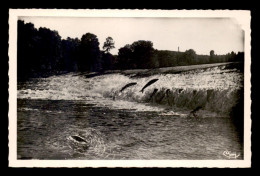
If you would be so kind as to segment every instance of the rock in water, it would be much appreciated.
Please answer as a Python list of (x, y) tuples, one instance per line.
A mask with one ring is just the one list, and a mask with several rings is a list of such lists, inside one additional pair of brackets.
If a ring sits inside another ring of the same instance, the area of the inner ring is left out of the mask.
[(80, 143), (84, 142), (87, 143), (86, 140), (85, 141), (82, 137), (76, 136), (72, 136), (70, 137), (78, 142), (82, 142)]

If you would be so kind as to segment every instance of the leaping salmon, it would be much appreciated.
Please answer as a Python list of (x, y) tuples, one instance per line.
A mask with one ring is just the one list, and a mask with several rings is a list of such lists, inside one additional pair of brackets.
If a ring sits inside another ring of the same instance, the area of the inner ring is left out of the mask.
[(132, 82), (132, 83), (127, 84), (123, 87), (122, 88), (120, 91), (121, 92), (125, 89), (129, 87), (137, 84), (136, 82)]
[(150, 96), (149, 101), (151, 100), (154, 95), (155, 95), (158, 90), (156, 87), (153, 92)]
[(140, 92), (142, 92), (143, 94), (144, 89), (154, 83), (160, 79), (153, 79), (151, 80), (144, 86)]

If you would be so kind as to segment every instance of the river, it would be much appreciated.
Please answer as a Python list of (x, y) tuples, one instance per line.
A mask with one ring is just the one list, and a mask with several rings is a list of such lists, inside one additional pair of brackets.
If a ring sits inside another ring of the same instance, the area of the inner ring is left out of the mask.
[[(236, 92), (241, 89), (243, 74), (235, 69), (228, 69), (217, 67), (211, 69), (188, 72), (181, 74), (159, 74), (147, 77), (139, 78), (118, 74), (110, 74), (87, 78), (84, 74), (72, 73), (44, 78), (32, 79), (26, 82), (18, 83), (17, 120), (17, 153), (18, 159), (56, 159), (60, 160), (69, 159), (92, 160), (124, 160), (143, 159), (148, 160), (152, 159), (175, 160), (207, 160), (230, 159), (222, 153), (228, 150), (239, 155), (236, 159), (243, 159), (243, 145), (238, 136), (237, 130), (227, 112), (229, 112), (239, 99)], [(144, 93), (140, 92), (141, 88), (150, 80), (156, 78), (160, 80), (145, 89)], [(190, 111), (200, 105), (204, 107), (197, 112), (197, 117), (190, 115)], [(138, 83), (120, 92), (119, 90), (126, 84), (132, 82)], [(72, 137), (77, 136), (84, 139), (84, 143), (78, 140)], [(155, 88), (159, 90), (154, 96), (150, 97)], [(165, 96), (164, 92), (168, 89), (171, 95)]]

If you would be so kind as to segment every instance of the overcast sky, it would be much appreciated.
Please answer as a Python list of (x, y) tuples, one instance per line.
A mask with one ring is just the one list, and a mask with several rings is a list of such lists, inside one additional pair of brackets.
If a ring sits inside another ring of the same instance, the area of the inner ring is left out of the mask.
[(197, 54), (205, 54), (209, 55), (210, 50), (214, 50), (216, 54), (225, 54), (232, 51), (236, 52), (240, 51), (244, 51), (244, 34), (239, 25), (234, 19), (228, 18), (97, 18), (89, 17), (85, 18), (67, 17), (18, 17), (22, 20), (33, 23), (36, 28), (43, 27), (58, 31), (59, 35), (64, 39), (68, 37), (81, 39), (82, 35), (89, 32), (94, 34), (98, 37), (100, 44), (100, 48), (101, 50), (106, 37), (111, 36), (115, 42), (115, 49), (111, 50), (111, 54), (117, 54), (119, 48), (120, 48), (127, 44), (131, 44), (135, 41), (140, 40), (147, 40), (152, 41), (155, 49), (162, 50), (170, 50), (177, 51), (179, 46), (181, 52), (190, 49), (194, 49)]

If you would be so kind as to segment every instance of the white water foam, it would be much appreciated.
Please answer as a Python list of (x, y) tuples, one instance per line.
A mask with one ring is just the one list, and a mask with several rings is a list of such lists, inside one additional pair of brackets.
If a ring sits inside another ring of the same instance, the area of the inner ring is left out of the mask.
[[(206, 90), (210, 89), (217, 90), (228, 90), (230, 91), (240, 89), (242, 85), (241, 80), (242, 82), (243, 75), (235, 70), (224, 70), (221, 68), (217, 67), (204, 70), (191, 71), (179, 74), (159, 74), (142, 78), (132, 78), (119, 74), (109, 74), (88, 78), (83, 75), (77, 75), (71, 73), (47, 78), (33, 79), (18, 91), (18, 98), (23, 99), (35, 99), (58, 100), (82, 100), (88, 103), (92, 103), (98, 106), (103, 106), (115, 109), (130, 109), (138, 111), (163, 111), (165, 108), (151, 106), (144, 102), (151, 94), (156, 87), (159, 90), (173, 89), (194, 90)], [(144, 85), (152, 79), (159, 79), (159, 80), (145, 89), (144, 93), (140, 92)], [(136, 82), (137, 84), (126, 89), (121, 92), (120, 91), (122, 87), (131, 82)]]

